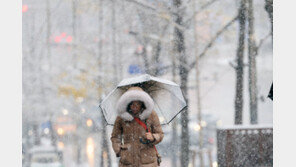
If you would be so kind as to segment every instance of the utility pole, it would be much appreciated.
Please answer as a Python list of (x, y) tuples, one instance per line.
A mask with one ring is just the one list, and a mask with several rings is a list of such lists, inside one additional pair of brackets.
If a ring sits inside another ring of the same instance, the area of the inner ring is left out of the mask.
[(201, 107), (200, 88), (200, 74), (199, 63), (198, 46), (198, 42), (197, 21), (196, 0), (193, 0), (193, 4), (194, 18), (193, 20), (194, 24), (194, 37), (195, 41), (194, 46), (194, 51), (196, 59), (196, 86), (197, 104), (197, 112), (198, 124), (200, 128), (199, 133), (199, 151), (200, 167), (204, 167), (203, 152), (202, 153), (203, 147), (203, 127), (201, 126), (202, 116), (201, 111)]

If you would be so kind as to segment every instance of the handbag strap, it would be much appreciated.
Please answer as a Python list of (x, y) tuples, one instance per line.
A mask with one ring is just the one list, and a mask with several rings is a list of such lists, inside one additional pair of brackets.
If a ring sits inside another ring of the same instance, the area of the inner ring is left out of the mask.
[[(140, 125), (147, 131), (145, 132), (150, 132), (149, 128), (147, 128), (147, 125), (138, 118), (136, 117), (134, 117), (135, 121)], [(155, 145), (153, 145), (156, 152), (158, 155), (158, 152)]]

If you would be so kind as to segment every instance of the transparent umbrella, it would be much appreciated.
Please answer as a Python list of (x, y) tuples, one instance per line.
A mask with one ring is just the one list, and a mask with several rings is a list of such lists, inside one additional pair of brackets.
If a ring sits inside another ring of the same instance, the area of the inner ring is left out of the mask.
[(108, 125), (113, 125), (116, 119), (118, 113), (116, 108), (116, 104), (121, 95), (127, 91), (127, 89), (133, 86), (139, 86), (150, 95), (154, 102), (154, 111), (158, 114), (160, 122), (162, 125), (170, 123), (175, 117), (187, 107), (187, 105), (179, 85), (171, 81), (159, 78), (146, 74), (130, 78), (124, 79), (118, 84), (116, 88), (111, 91), (102, 101), (99, 106), (100, 111), (102, 112), (106, 121)]

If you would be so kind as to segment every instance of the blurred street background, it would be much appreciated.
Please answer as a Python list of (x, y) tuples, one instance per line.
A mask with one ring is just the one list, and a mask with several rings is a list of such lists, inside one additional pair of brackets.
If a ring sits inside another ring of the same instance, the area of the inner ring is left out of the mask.
[(155, 76), (171, 80), (179, 84), (188, 103), (188, 110), (177, 116), (173, 122), (162, 127), (166, 136), (157, 147), (162, 157), (161, 167), (218, 167), (217, 148), (217, 128), (236, 125), (249, 126), (253, 125), (266, 126), (273, 125), (273, 111), (272, 100), (267, 98), (273, 80), (272, 23), (272, 0), (79, 0), (22, 0), (22, 46), (23, 52), (22, 133), (23, 166), (45, 166), (52, 162), (52, 166), (81, 167), (114, 167), (118, 165), (118, 161), (111, 147), (110, 136), (113, 126), (107, 126), (98, 108), (100, 102), (122, 79), (146, 73)]

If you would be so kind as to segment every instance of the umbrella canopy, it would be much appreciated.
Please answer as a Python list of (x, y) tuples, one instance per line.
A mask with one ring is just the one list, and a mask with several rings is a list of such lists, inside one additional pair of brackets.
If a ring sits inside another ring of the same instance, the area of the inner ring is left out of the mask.
[(268, 96), (272, 101), (273, 99), (273, 83), (272, 83)]
[(171, 81), (159, 78), (146, 74), (134, 77), (125, 79), (120, 82), (117, 87), (110, 92), (102, 101), (99, 106), (99, 108), (103, 114), (106, 121), (108, 125), (113, 125), (116, 119), (118, 112), (115, 106), (122, 94), (126, 92), (130, 87), (137, 86), (141, 87), (142, 89), (150, 95), (153, 100), (154, 104), (153, 110), (158, 114), (160, 122), (162, 125), (170, 123), (177, 115), (187, 107), (187, 105), (179, 85)]

